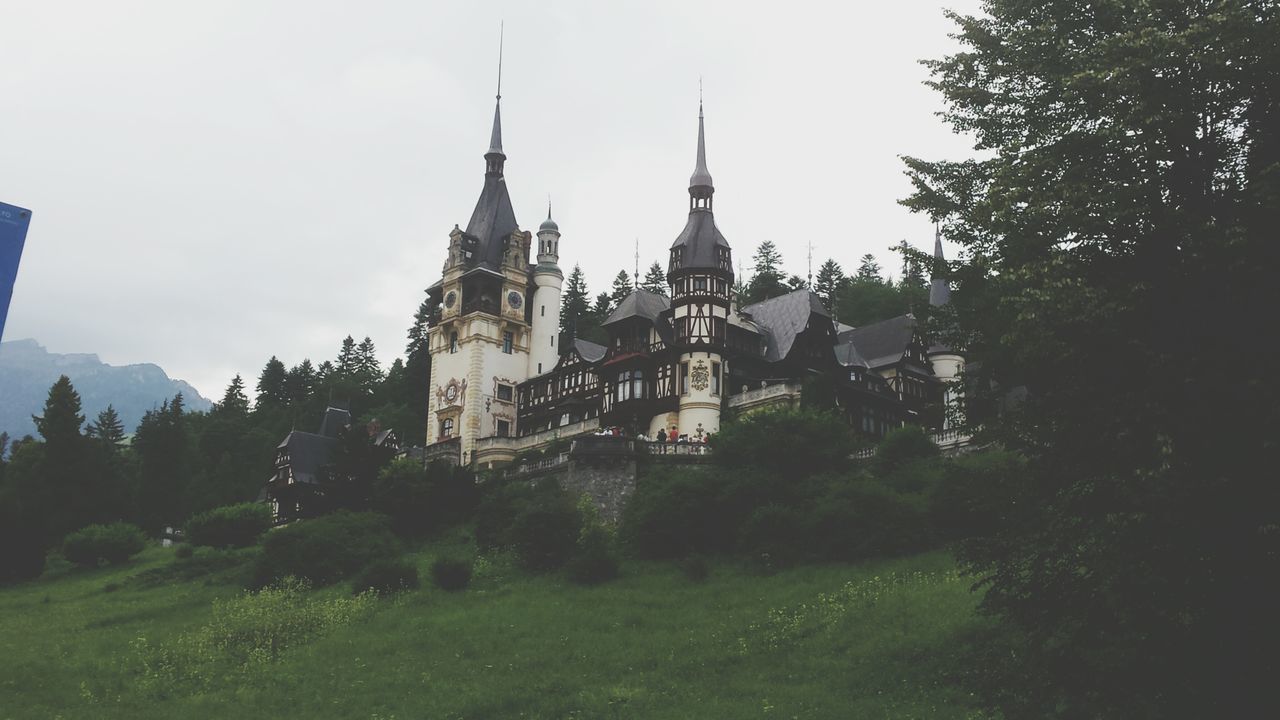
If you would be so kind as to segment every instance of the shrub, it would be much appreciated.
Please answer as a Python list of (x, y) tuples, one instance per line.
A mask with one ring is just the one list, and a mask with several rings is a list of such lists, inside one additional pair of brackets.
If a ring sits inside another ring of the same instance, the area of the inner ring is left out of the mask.
[(94, 567), (103, 561), (109, 564), (120, 564), (145, 549), (146, 537), (138, 527), (127, 523), (114, 523), (109, 525), (90, 525), (67, 536), (63, 543), (63, 553), (67, 560), (83, 567)]
[(861, 481), (834, 487), (817, 501), (811, 514), (809, 536), (814, 539), (814, 549), (823, 557), (830, 560), (853, 561), (880, 556), (889, 556), (924, 549), (934, 542), (935, 534), (923, 509), (909, 497), (903, 496), (876, 482)]
[(795, 458), (804, 458), (803, 469), (808, 472), (817, 472), (844, 467), (854, 447), (854, 437), (847, 423), (833, 413), (806, 408), (778, 410), (753, 413), (739, 420), (723, 423), (720, 432), (712, 437), (715, 463), (726, 467), (759, 469), (795, 478), (798, 468)]
[(471, 563), (463, 560), (450, 558), (438, 558), (431, 564), (431, 575), (436, 586), (443, 590), (452, 592), (465, 589), (469, 584), (472, 574), (472, 568)]
[(792, 508), (779, 505), (767, 505), (756, 510), (742, 526), (739, 549), (754, 559), (768, 557), (770, 567), (785, 567), (793, 564), (808, 552), (804, 520), (800, 512)]
[(511, 541), (521, 565), (527, 569), (537, 572), (554, 570), (562, 566), (575, 554), (580, 527), (578, 512), (566, 494), (543, 492), (535, 496), (534, 501), (519, 511), (511, 527)]
[(299, 521), (269, 533), (262, 545), (263, 549), (255, 576), (257, 584), (265, 584), (291, 576), (304, 579), (317, 586), (330, 584), (359, 570), (376, 559), (399, 556), (400, 547), (385, 517), (374, 513), (358, 513), (340, 511), (327, 516)]
[(353, 594), (358, 594), (370, 589), (383, 594), (419, 588), (419, 578), (416, 565), (404, 559), (380, 559), (375, 561), (358, 574), (352, 586)]
[(699, 583), (705, 581), (710, 575), (711, 569), (709, 564), (703, 556), (697, 555), (691, 555), (679, 561), (678, 566), (683, 575), (690, 581)]
[(888, 433), (877, 447), (872, 464), (875, 473), (879, 476), (887, 475), (899, 466), (910, 460), (937, 457), (940, 451), (921, 427), (913, 425), (907, 425)]
[(599, 517), (599, 509), (588, 494), (582, 494), (577, 504), (578, 524), (580, 528), (576, 552), (567, 565), (568, 577), (574, 582), (581, 584), (595, 584), (607, 581), (618, 576), (619, 561), (612, 529), (604, 526)]
[(1025, 511), (1015, 500), (1020, 494), (1018, 486), (1026, 471), (1026, 464), (1020, 456), (1006, 451), (985, 451), (964, 456), (948, 463), (941, 479), (932, 492), (929, 501), (929, 514), (932, 521), (946, 539), (953, 540), (993, 536), (1010, 525), (1014, 514)]
[(176, 558), (182, 560), (190, 559), (194, 555), (194, 550), (193, 546), (187, 543), (184, 543), (177, 546), (174, 553)]
[(711, 519), (718, 513), (719, 474), (694, 470), (684, 470), (661, 475), (650, 475), (642, 478), (624, 511), (621, 532), (625, 542), (638, 556), (659, 559), (677, 558), (694, 552), (706, 552), (714, 548), (716, 536)]
[(45, 569), (46, 553), (34, 528), (23, 527), (19, 520), (8, 524), (9, 517), (1, 517), (0, 522), (0, 584), (32, 579), (41, 575)]
[(454, 467), (444, 463), (434, 463), (426, 468), (408, 458), (395, 460), (380, 472), (373, 486), (373, 508), (390, 517), (394, 532), (406, 537), (422, 537), (467, 519), (474, 512), (478, 494), (474, 476), (467, 469)]
[(216, 508), (197, 515), (188, 520), (185, 529), (186, 538), (192, 544), (219, 548), (246, 547), (257, 543), (261, 535), (270, 528), (272, 520), (270, 507), (260, 503), (243, 503)]

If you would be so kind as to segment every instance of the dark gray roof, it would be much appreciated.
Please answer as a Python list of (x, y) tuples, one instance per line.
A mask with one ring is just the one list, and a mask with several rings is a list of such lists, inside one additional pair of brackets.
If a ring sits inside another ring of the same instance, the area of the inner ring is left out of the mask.
[(491, 137), (490, 148), (486, 154), (503, 154), (501, 131), (500, 104), (500, 94), (495, 105), (495, 112)]
[(838, 344), (834, 347), (835, 359), (844, 367), (857, 367), (870, 368), (869, 364), (858, 352), (851, 341)]
[(636, 289), (619, 303), (618, 307), (613, 311), (602, 325), (606, 326), (633, 317), (640, 317), (650, 321), (656, 321), (659, 315), (671, 307), (671, 301), (666, 296), (643, 289)]
[(875, 368), (894, 363), (901, 359), (906, 352), (915, 333), (916, 320), (913, 315), (907, 314), (852, 330), (840, 333), (838, 339), (839, 344), (851, 344), (857, 353), (866, 360), (868, 367)]
[(574, 348), (583, 359), (589, 362), (595, 362), (603, 358), (607, 350), (605, 346), (589, 341), (575, 338), (574, 343)]
[(349, 411), (345, 409), (331, 406), (326, 409), (318, 435), (330, 438), (336, 438), (341, 429), (351, 424), (352, 419)]
[(768, 343), (764, 359), (774, 362), (784, 359), (790, 351), (796, 336), (808, 327), (812, 316), (815, 312), (829, 321), (830, 316), (817, 294), (803, 287), (787, 294), (745, 307), (741, 311), (750, 315), (754, 322), (766, 332)]
[(504, 177), (500, 175), (486, 175), (483, 190), (464, 233), (473, 239), (475, 245), (472, 249), (474, 261), (495, 270), (501, 267), (507, 238), (519, 229)]
[(292, 430), (279, 447), (288, 449), (290, 459), (289, 464), (295, 482), (316, 484), (324, 480), (320, 472), (328, 462), (331, 454), (338, 441), (334, 438)]
[(671, 266), (670, 271), (692, 268), (703, 268), (716, 269), (720, 267), (717, 247), (730, 248), (729, 244), (715, 225), (712, 212), (705, 208), (696, 208), (690, 211), (685, 228), (673, 243), (671, 249), (684, 248), (680, 264)]

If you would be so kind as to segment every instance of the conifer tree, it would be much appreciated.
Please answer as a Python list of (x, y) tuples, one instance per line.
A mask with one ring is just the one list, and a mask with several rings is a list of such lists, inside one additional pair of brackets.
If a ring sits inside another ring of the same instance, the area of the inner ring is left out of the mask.
[(325, 360), (316, 367), (316, 387), (328, 381), (336, 374), (336, 369), (331, 361)]
[(356, 348), (354, 355), (354, 374), (360, 386), (366, 390), (371, 392), (375, 385), (384, 378), (384, 373), (376, 357), (376, 352), (374, 344), (370, 337), (366, 336)]
[(313, 392), (317, 379), (317, 374), (309, 359), (304, 358), (302, 362), (292, 368), (287, 372), (285, 382), (286, 396), (290, 402), (301, 402), (306, 400)]
[(358, 358), (356, 348), (356, 344), (352, 336), (348, 335), (343, 341), (338, 356), (335, 368), (338, 375), (345, 377), (350, 377), (356, 372), (358, 364)]
[(148, 411), (138, 426), (132, 446), (139, 460), (138, 492), (139, 521), (146, 530), (158, 531), (166, 525), (179, 522), (185, 516), (184, 499), (189, 481), (190, 457), (190, 438), (184, 416), (182, 395), (178, 394), (170, 401), (163, 402), (159, 409)]
[(33, 418), (38, 431), (47, 443), (54, 445), (63, 444), (70, 445), (71, 439), (81, 437), (80, 429), (86, 419), (81, 413), (81, 400), (67, 375), (62, 375), (51, 387), (47, 398), (43, 416)]
[[(241, 376), (237, 373), (228, 386), (221, 401), (215, 405), (214, 411), (219, 414), (235, 416), (242, 416), (248, 413), (248, 399), (244, 391), (244, 384)], [(283, 389), (283, 382), (281, 382), (280, 388)], [(283, 363), (279, 366), (283, 371)]]
[(562, 301), (560, 324), (560, 332), (567, 332), (571, 325), (580, 331), (583, 324), (591, 310), (587, 286), (584, 275), (579, 265), (575, 264), (567, 280)]
[(420, 303), (414, 315), (414, 321), (407, 332), (408, 343), (406, 344), (405, 353), (407, 358), (412, 358), (416, 352), (428, 352), (428, 337), (429, 331), (433, 324), (440, 304), (429, 296)]
[(872, 254), (868, 253), (863, 255), (860, 259), (860, 264), (854, 276), (856, 280), (865, 282), (884, 283), (884, 279), (882, 275), (882, 269)]
[(625, 270), (621, 270), (615, 278), (612, 287), (609, 297), (609, 311), (611, 312), (617, 308), (625, 298), (629, 296), (634, 290), (630, 277)]
[(257, 395), (256, 400), (256, 407), (263, 407), (269, 405), (286, 405), (290, 397), (286, 386), (287, 374), (284, 364), (274, 355), (266, 363), (261, 373), (256, 386)]
[(640, 287), (651, 292), (663, 295), (667, 295), (669, 291), (665, 273), (662, 269), (659, 263), (654, 261), (647, 271)]
[(832, 259), (828, 259), (821, 265), (815, 281), (814, 288), (815, 293), (819, 295), (828, 310), (834, 310), (836, 293), (844, 280), (844, 274), (841, 266)]
[(118, 413), (110, 403), (105, 410), (100, 411), (95, 421), (89, 424), (86, 429), (87, 436), (96, 438), (104, 443), (108, 448), (115, 449), (124, 438), (124, 429)]
[(781, 255), (772, 241), (765, 240), (757, 249), (753, 257), (753, 277), (747, 285), (744, 293), (745, 297), (742, 304), (747, 305), (784, 294), (788, 291), (784, 279)]

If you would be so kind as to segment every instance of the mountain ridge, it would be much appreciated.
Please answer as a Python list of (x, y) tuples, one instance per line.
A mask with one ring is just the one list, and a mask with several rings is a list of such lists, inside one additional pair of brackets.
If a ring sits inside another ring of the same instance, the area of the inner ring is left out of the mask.
[(117, 411), (127, 433), (132, 433), (144, 414), (180, 392), (191, 411), (204, 411), (212, 408), (212, 403), (187, 382), (169, 376), (158, 364), (140, 363), (118, 366), (103, 363), (96, 353), (52, 353), (33, 338), (0, 342), (0, 430), (15, 438), (37, 433), (31, 417), (42, 412), (49, 388), (60, 375), (67, 375), (81, 397), (83, 414), (89, 422), (110, 403)]

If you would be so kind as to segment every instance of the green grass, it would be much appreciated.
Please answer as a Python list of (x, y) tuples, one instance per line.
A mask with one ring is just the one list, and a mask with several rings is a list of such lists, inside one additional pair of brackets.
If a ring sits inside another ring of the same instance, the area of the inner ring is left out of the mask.
[[(429, 588), (375, 601), (371, 610), (312, 626), (273, 660), (233, 661), (208, 643), (228, 625), (215, 619), (214, 604), (251, 624), (275, 611), (240, 601), (235, 572), (157, 582), (158, 570), (175, 562), (170, 551), (153, 547), (128, 566), (87, 571), (62, 569), (33, 582), (0, 590), (0, 718), (432, 718), (980, 718), (971, 697), (952, 680), (965, 637), (986, 626), (973, 612), (977, 599), (943, 552), (869, 564), (803, 567), (764, 577), (730, 564), (715, 564), (706, 582), (691, 583), (671, 564), (625, 562), (620, 580), (597, 587), (578, 587), (555, 577), (529, 577), (501, 557), (482, 563), (470, 590), (454, 594)], [(143, 667), (157, 651), (193, 662), (201, 682), (181, 682)], [(305, 615), (350, 595), (346, 585), (308, 593), (291, 613)], [(423, 578), (440, 545), (415, 554)], [(276, 632), (294, 632), (294, 619), (276, 620)], [(153, 655), (137, 649), (142, 636)]]

